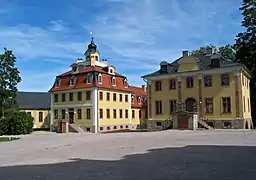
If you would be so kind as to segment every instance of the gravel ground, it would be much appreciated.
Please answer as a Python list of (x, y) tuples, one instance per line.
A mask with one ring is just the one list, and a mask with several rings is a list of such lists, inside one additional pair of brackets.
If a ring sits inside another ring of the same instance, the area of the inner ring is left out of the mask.
[(169, 131), (155, 132), (142, 132), (99, 134), (59, 134), (43, 132), (38, 132), (31, 135), (27, 135), (16, 141), (0, 143), (0, 180), (77, 180), (75, 179), (88, 180), (92, 179), (97, 180), (126, 180), (131, 179), (164, 180), (168, 179), (173, 180), (181, 180), (185, 179), (194, 180), (256, 180), (256, 131), (226, 131), (222, 130), (204, 131)]

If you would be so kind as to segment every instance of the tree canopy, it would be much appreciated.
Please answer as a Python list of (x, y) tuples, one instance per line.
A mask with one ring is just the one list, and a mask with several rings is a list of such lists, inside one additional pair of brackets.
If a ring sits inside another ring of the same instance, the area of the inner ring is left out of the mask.
[(1, 115), (4, 116), (4, 105), (12, 99), (16, 94), (17, 90), (17, 86), (20, 81), (21, 81), (21, 77), (19, 76), (19, 72), (17, 68), (16, 67), (16, 58), (11, 50), (6, 50), (8, 49), (4, 48), (4, 53), (2, 54), (0, 54), (0, 101), (1, 111)]
[(196, 50), (194, 50), (190, 53), (193, 55), (201, 55), (205, 53), (207, 49), (212, 48), (219, 49), (219, 53), (227, 60), (234, 61), (235, 59), (235, 53), (234, 46), (229, 44), (225, 45), (226, 46), (222, 46), (218, 48), (217, 47), (217, 46), (211, 44), (203, 46)]
[(243, 64), (251, 71), (252, 77), (250, 85), (251, 92), (252, 114), (255, 119), (256, 117), (256, 112), (254, 108), (256, 104), (256, 33), (256, 1), (254, 0), (243, 0), (242, 6), (240, 8), (241, 11), (243, 16), (242, 25), (245, 29), (245, 31), (238, 34), (237, 37), (235, 45), (234, 45), (237, 51), (236, 52), (236, 61), (241, 63)]

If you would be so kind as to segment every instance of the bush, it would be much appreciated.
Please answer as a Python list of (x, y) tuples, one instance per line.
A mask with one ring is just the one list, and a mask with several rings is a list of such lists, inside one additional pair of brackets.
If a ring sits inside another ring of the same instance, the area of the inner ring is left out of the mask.
[(10, 135), (30, 134), (33, 130), (33, 118), (27, 113), (23, 111), (19, 111), (15, 110), (11, 109), (13, 110), (8, 110), (5, 115), (5, 118), (1, 119), (0, 122), (0, 136), (1, 134)]

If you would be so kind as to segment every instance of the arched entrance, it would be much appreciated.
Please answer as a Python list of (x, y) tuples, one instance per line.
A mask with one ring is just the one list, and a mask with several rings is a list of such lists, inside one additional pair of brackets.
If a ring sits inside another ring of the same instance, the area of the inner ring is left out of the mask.
[(190, 98), (186, 99), (185, 103), (186, 111), (189, 112), (196, 112), (197, 110), (197, 104), (195, 99), (193, 98)]

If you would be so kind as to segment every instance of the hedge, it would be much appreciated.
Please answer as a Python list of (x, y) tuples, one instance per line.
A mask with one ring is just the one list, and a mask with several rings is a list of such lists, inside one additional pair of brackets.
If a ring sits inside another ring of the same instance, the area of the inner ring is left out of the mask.
[(33, 117), (29, 114), (23, 111), (21, 111), (10, 109), (12, 110), (8, 110), (5, 114), (5, 117), (0, 119), (0, 135), (13, 135), (28, 134), (32, 132), (33, 130)]

